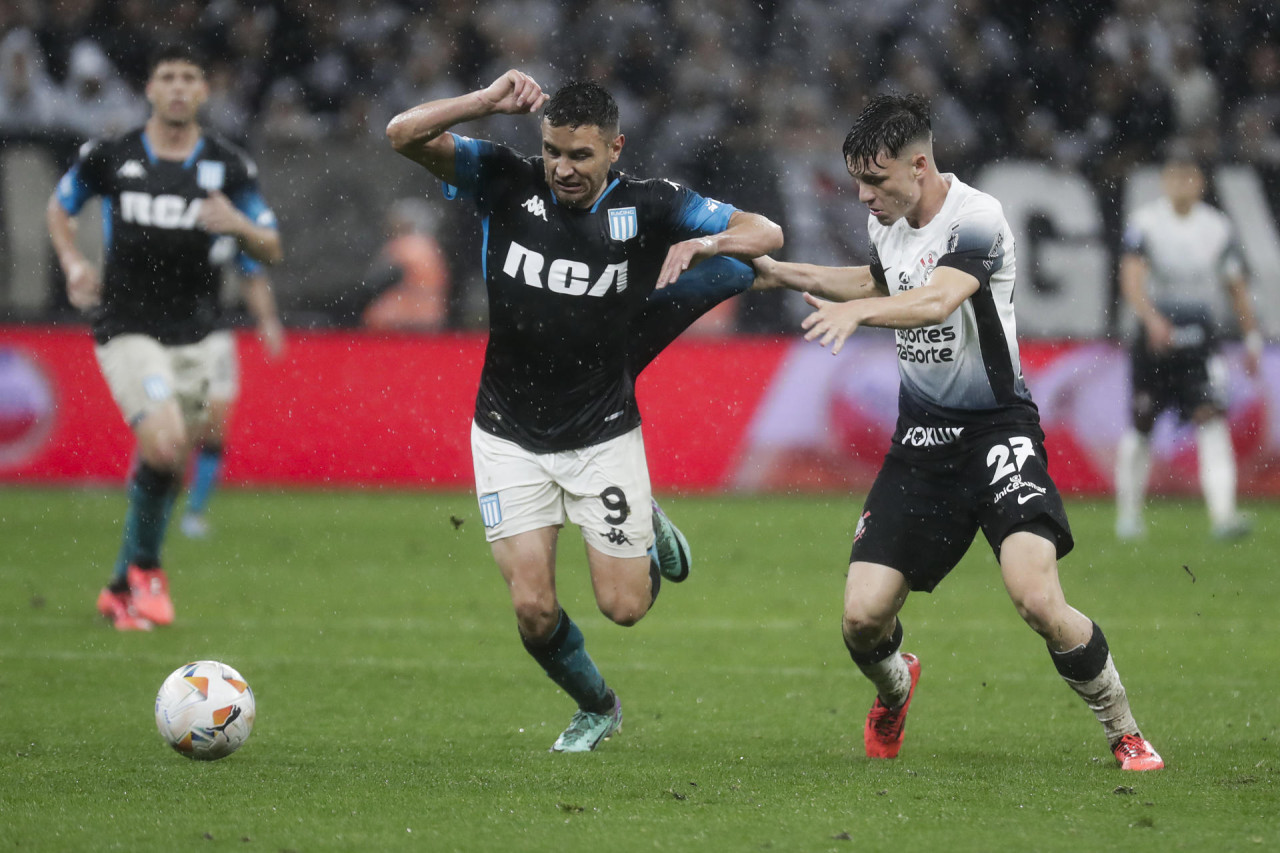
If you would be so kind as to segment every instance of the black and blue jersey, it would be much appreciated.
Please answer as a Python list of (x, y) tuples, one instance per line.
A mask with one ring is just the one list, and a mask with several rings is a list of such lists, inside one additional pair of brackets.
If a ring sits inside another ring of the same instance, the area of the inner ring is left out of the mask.
[[(168, 346), (198, 342), (217, 326), (220, 316), (218, 297), (222, 268), (237, 251), (234, 238), (208, 233), (198, 223), (199, 208), (210, 191), (221, 191), (256, 225), (274, 227), (275, 217), (258, 188), (256, 167), (243, 151), (217, 136), (205, 133), (185, 161), (161, 160), (154, 155), (142, 128), (114, 139), (90, 141), (83, 146), (77, 159), (58, 184), (56, 195), (66, 212), (75, 216), (90, 197), (102, 197), (105, 246), (102, 299), (92, 318), (95, 339), (100, 345), (118, 334), (145, 334)], [(241, 270), (248, 271), (258, 268), (251, 259), (241, 257)]]
[(546, 181), (542, 157), (527, 158), (502, 145), (455, 135), (457, 186), (445, 190), (473, 200), (482, 218), (484, 275), (488, 292), (490, 332), (474, 417), (479, 428), (538, 453), (587, 447), (628, 432), (641, 422), (634, 392), (633, 368), (628, 358), (629, 326), (653, 290), (669, 247), (677, 242), (725, 230), (735, 208), (665, 180), (638, 180), (611, 170), (603, 195), (588, 209), (559, 205)]

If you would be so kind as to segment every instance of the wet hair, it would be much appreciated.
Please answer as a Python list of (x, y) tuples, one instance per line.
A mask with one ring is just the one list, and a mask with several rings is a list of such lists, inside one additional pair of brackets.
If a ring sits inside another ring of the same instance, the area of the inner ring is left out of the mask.
[(201, 69), (202, 71), (206, 69), (206, 60), (198, 48), (191, 44), (184, 42), (171, 42), (160, 45), (153, 50), (149, 57), (148, 68), (148, 76), (150, 77), (160, 65), (166, 62), (184, 62), (189, 63)]
[(929, 101), (921, 95), (892, 93), (873, 95), (856, 119), (844, 142), (843, 153), (847, 163), (864, 166), (877, 163), (883, 153), (893, 160), (908, 146), (916, 142), (932, 139)]
[(617, 135), (620, 117), (618, 105), (610, 93), (600, 84), (592, 80), (580, 81), (574, 80), (563, 84), (549, 99), (544, 110), (544, 116), (551, 126), (575, 128), (586, 125), (598, 127), (608, 137)]

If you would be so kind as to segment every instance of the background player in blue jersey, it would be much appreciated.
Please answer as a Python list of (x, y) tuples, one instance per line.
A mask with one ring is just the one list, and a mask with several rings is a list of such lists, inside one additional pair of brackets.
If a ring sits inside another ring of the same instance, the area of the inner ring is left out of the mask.
[[(394, 118), (386, 130), (395, 149), (446, 182), (447, 191), (473, 200), (482, 217), (490, 334), (471, 433), (480, 510), (493, 554), (508, 586), (525, 648), (578, 705), (578, 710), (551, 750), (580, 752), (593, 749), (621, 726), (621, 705), (586, 652), (582, 634), (556, 600), (555, 553), (558, 531), (567, 518), (582, 528), (596, 601), (604, 615), (620, 625), (633, 625), (651, 608), (663, 576), (679, 582), (688, 574), (688, 545), (652, 501), (634, 389), (635, 375), (696, 311), (751, 283), (750, 268), (715, 255), (749, 259), (781, 247), (782, 231), (770, 221), (663, 180), (639, 181), (613, 169), (624, 147), (617, 105), (608, 92), (594, 82), (569, 83), (549, 98), (531, 77), (513, 69), (484, 89), (416, 107)], [(533, 114), (544, 107), (541, 157), (527, 157), (500, 145), (445, 132), (456, 124), (496, 114)], [(706, 261), (654, 304), (647, 301), (655, 288), (673, 284), (687, 269)]]
[[(214, 351), (214, 366), (206, 403), (206, 416), (200, 432), (196, 437), (193, 472), (179, 528), (189, 538), (203, 539), (210, 534), (210, 526), (206, 516), (209, 502), (220, 479), (230, 415), (239, 393), (239, 366), (234, 333), (225, 327), (211, 333), (207, 340)], [(285, 339), (269, 277), (261, 265), (241, 253), (237, 257), (241, 293), (250, 315), (254, 318), (260, 340), (269, 358), (277, 359), (284, 353)]]
[[(111, 580), (98, 596), (98, 610), (120, 630), (143, 630), (173, 621), (173, 605), (160, 559), (161, 546), (193, 438), (206, 415), (206, 399), (216, 360), (207, 340), (218, 324), (220, 273), (214, 248), (222, 236), (233, 238), (238, 250), (261, 262), (274, 263), (283, 254), (274, 216), (259, 192), (255, 165), (237, 148), (200, 128), (197, 111), (209, 95), (202, 64), (189, 46), (162, 47), (153, 57), (145, 92), (152, 111), (145, 126), (115, 139), (88, 142), (49, 200), (46, 220), (73, 306), (91, 312), (96, 356), (113, 396), (136, 439), (136, 464), (130, 475), (123, 539)], [(75, 217), (89, 197), (100, 196), (104, 202), (105, 260), (102, 277), (75, 245)]]
[(1013, 312), (1015, 261), (1013, 236), (997, 201), (935, 167), (928, 105), (920, 96), (874, 96), (855, 122), (843, 146), (846, 165), (868, 210), (873, 263), (862, 267), (835, 268), (757, 260), (758, 286), (784, 286), (801, 291), (816, 310), (803, 321), (806, 337), (838, 350), (861, 325), (896, 329), (901, 380), (898, 423), (888, 455), (867, 498), (855, 532), (844, 598), (843, 635), (852, 659), (878, 690), (864, 727), (865, 754), (873, 758), (894, 758), (902, 745), (906, 715), (922, 670), (916, 656), (900, 653), (904, 631), (897, 616), (912, 591), (929, 592), (957, 565), (981, 528), (997, 558), (1005, 586), (1020, 615), (1045, 641), (1056, 669), (1097, 716), (1119, 765), (1128, 771), (1163, 768), (1162, 759), (1140, 733), (1101, 628), (1066, 602), (1056, 564), (1074, 545), (1061, 499), (1049, 475), (1037, 410), (1022, 379)]

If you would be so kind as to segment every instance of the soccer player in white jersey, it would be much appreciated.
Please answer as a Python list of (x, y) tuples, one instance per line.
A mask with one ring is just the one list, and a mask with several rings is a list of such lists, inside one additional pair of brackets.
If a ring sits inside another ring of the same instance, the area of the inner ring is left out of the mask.
[(1015, 281), (1014, 241), (999, 202), (935, 167), (928, 103), (917, 95), (876, 95), (859, 115), (843, 146), (846, 164), (870, 213), (871, 265), (839, 268), (756, 259), (756, 288), (786, 287), (803, 292), (815, 311), (803, 320), (806, 336), (837, 352), (861, 325), (896, 329), (900, 374), (899, 419), (890, 450), (863, 507), (855, 532), (844, 598), (843, 636), (854, 662), (878, 691), (864, 728), (865, 753), (872, 758), (895, 758), (902, 745), (906, 715), (921, 673), (920, 660), (902, 651), (903, 627), (897, 616), (912, 591), (931, 592), (961, 559), (980, 528), (996, 556), (1006, 588), (1021, 617), (1046, 641), (1055, 668), (1097, 716), (1119, 765), (1126, 770), (1162, 769), (1163, 761), (1139, 731), (1101, 628), (1065, 601), (1056, 564), (1074, 545), (1061, 499), (1049, 475), (1038, 414), (1021, 376), (1012, 299)]
[(1195, 423), (1200, 482), (1214, 536), (1229, 539), (1248, 534), (1250, 527), (1236, 509), (1236, 463), (1226, 416), (1226, 366), (1217, 344), (1234, 319), (1245, 340), (1246, 369), (1254, 376), (1258, 369), (1264, 343), (1256, 323), (1242, 255), (1227, 216), (1203, 201), (1205, 178), (1194, 157), (1175, 145), (1162, 170), (1163, 196), (1135, 211), (1125, 231), (1119, 279), (1124, 300), (1139, 322), (1131, 353), (1132, 377), (1132, 424), (1120, 441), (1116, 464), (1117, 537), (1136, 539), (1144, 533), (1143, 506), (1149, 471), (1149, 436), (1160, 412), (1175, 409), (1182, 420)]

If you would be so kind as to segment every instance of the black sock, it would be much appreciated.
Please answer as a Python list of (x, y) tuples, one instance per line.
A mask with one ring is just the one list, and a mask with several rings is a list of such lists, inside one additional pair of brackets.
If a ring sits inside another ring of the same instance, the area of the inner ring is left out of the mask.
[(1101, 629), (1097, 624), (1093, 622), (1091, 638), (1087, 643), (1065, 652), (1056, 652), (1050, 649), (1051, 657), (1057, 670), (1063, 678), (1075, 682), (1089, 682), (1102, 673), (1109, 655), (1109, 647)]
[(898, 652), (901, 646), (904, 634), (901, 621), (898, 619), (894, 630), (890, 636), (868, 652), (857, 652), (849, 644), (849, 639), (845, 637), (845, 642), (853, 661), (860, 667), (870, 666), (882, 662)]

